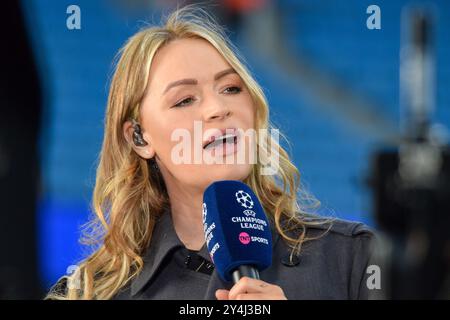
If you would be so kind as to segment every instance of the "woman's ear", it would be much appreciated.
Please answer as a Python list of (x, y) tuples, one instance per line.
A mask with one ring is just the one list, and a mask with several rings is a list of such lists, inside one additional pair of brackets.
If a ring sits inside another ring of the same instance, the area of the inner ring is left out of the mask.
[(153, 148), (149, 142), (144, 139), (144, 135), (142, 131), (142, 128), (137, 122), (128, 120), (124, 123), (123, 128), (123, 133), (125, 138), (130, 145), (137, 154), (141, 157), (145, 159), (149, 159), (155, 156), (155, 152)]

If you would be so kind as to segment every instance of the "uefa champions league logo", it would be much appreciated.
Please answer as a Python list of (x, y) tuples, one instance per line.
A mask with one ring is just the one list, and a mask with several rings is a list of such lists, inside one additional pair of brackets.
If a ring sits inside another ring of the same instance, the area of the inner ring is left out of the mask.
[[(236, 201), (244, 208), (242, 212), (245, 217), (239, 216), (234, 216), (230, 218), (233, 223), (239, 224), (239, 229), (238, 240), (242, 245), (247, 245), (253, 242), (259, 242), (265, 244), (269, 244), (268, 240), (262, 236), (258, 236), (258, 233), (254, 233), (259, 231), (257, 230), (264, 232), (265, 228), (267, 224), (264, 219), (257, 219), (255, 210), (250, 210), (256, 205), (252, 198), (250, 194), (242, 190), (239, 190), (235, 193)], [(259, 211), (260, 210), (260, 206), (257, 202), (258, 206)]]
[(255, 217), (256, 213), (252, 210), (249, 210), (254, 207), (254, 203), (250, 195), (244, 191), (243, 190), (239, 190), (235, 195), (236, 195), (236, 199), (239, 204), (243, 207), (247, 209), (243, 211), (244, 215), (248, 217), (249, 216)]

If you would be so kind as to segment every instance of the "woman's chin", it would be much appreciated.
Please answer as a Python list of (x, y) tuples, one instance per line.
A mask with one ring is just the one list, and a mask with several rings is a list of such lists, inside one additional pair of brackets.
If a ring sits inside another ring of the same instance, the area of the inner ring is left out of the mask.
[(187, 167), (182, 169), (180, 168), (173, 175), (178, 177), (177, 180), (183, 184), (190, 185), (190, 186), (203, 189), (209, 186), (212, 182), (223, 180), (233, 180), (244, 181), (249, 175), (252, 169), (252, 165), (246, 164), (215, 164), (213, 165), (206, 165)]
[(251, 165), (245, 164), (233, 164), (231, 165), (223, 164), (221, 165), (214, 165), (210, 167), (205, 175), (211, 183), (215, 181), (224, 180), (238, 180), (242, 181), (247, 178), (251, 171)]

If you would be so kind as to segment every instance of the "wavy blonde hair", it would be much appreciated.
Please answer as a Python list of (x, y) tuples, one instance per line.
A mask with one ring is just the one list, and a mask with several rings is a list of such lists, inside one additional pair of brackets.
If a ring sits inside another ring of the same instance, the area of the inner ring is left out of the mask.
[[(122, 130), (124, 122), (131, 118), (139, 121), (139, 106), (144, 96), (148, 81), (151, 63), (158, 49), (176, 39), (189, 38), (202, 38), (214, 46), (238, 73), (246, 85), (256, 106), (255, 130), (273, 128), (269, 121), (268, 103), (262, 89), (253, 78), (237, 50), (228, 39), (224, 31), (215, 21), (213, 17), (200, 7), (189, 5), (170, 13), (161, 27), (153, 26), (145, 28), (130, 38), (119, 52), (119, 57), (111, 83), (106, 113), (104, 138), (98, 166), (92, 204), (95, 216), (85, 231), (85, 241), (94, 247), (94, 252), (79, 264), (79, 269), (74, 275), (62, 277), (71, 282), (73, 276), (77, 276), (79, 289), (72, 286), (60, 293), (55, 287), (47, 294), (47, 299), (110, 299), (143, 269), (142, 254), (149, 244), (156, 219), (170, 206), (169, 198), (160, 172), (153, 170), (149, 163), (135, 153), (125, 138)], [(320, 203), (303, 190), (299, 190), (300, 174), (289, 158), (288, 154), (281, 146), (277, 145), (279, 152), (279, 169), (275, 176), (261, 175), (261, 163), (254, 164), (250, 174), (243, 182), (249, 185), (258, 197), (269, 219), (274, 223), (277, 231), (292, 249), (292, 254), (298, 254), (304, 241), (312, 240), (306, 237), (306, 226), (324, 222), (313, 219), (304, 219), (307, 215), (305, 208), (318, 208)], [(293, 235), (289, 232), (293, 230), (301, 230)], [(265, 147), (257, 143), (257, 148)]]

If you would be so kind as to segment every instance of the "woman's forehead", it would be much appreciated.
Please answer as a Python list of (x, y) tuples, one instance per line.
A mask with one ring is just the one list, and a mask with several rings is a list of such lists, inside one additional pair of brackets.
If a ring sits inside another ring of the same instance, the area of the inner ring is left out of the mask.
[(162, 94), (167, 85), (172, 82), (188, 78), (194, 78), (200, 82), (207, 81), (212, 81), (215, 74), (230, 67), (229, 63), (225, 59), (209, 42), (203, 39), (179, 39), (171, 42), (158, 50), (151, 64), (149, 76), (149, 85), (153, 92), (158, 92)]

